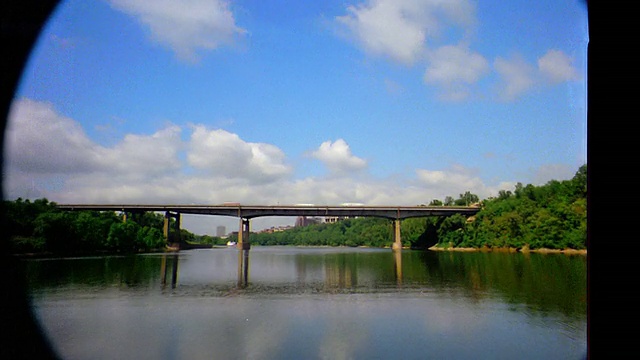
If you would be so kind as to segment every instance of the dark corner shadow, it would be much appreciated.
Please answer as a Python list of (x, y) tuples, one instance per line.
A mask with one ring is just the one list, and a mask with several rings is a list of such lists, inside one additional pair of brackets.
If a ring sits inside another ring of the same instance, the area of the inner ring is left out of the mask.
[[(2, 223), (0, 227), (4, 242), (2, 248), (1, 273), (5, 280), (3, 284), (0, 314), (0, 321), (3, 329), (0, 338), (0, 359), (60, 359), (58, 355), (54, 353), (31, 308), (23, 270), (19, 261), (9, 254), (5, 245), (7, 240), (5, 237), (6, 221), (4, 203), (5, 198), (4, 173), (0, 189), (3, 201), (0, 207)], [(2, 0), (2, 7), (0, 13), (0, 24), (2, 44), (2, 120), (0, 142), (1, 149), (0, 164), (4, 161), (4, 137), (9, 110), (25, 64), (38, 37), (42, 28), (58, 4), (57, 0)]]

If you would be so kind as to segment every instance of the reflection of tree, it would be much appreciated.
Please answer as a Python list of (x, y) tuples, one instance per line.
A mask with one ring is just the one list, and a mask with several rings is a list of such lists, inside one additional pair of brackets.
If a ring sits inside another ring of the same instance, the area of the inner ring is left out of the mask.
[(126, 256), (114, 256), (61, 259), (54, 261), (44, 261), (36, 260), (26, 262), (27, 278), (32, 289), (40, 289), (55, 288), (61, 284), (77, 286), (95, 287), (120, 286), (130, 287), (156, 283), (161, 276), (159, 271), (162, 261), (162, 256), (151, 256), (130, 255)]
[(570, 256), (562, 254), (539, 254), (467, 252), (427, 252), (420, 255), (421, 268), (414, 263), (405, 261), (403, 276), (404, 282), (411, 281), (426, 282), (433, 288), (444, 290), (460, 289), (473, 298), (480, 299), (497, 293), (504, 297), (511, 303), (522, 303), (542, 311), (559, 311), (565, 314), (583, 316), (586, 312), (586, 260), (582, 255)]
[[(166, 285), (166, 281), (168, 269), (171, 268), (171, 287), (172, 289), (176, 287), (178, 274), (178, 261), (179, 257), (177, 253), (170, 255), (165, 254), (162, 256), (161, 271), (161, 280), (162, 288), (164, 289)], [(168, 260), (168, 258), (169, 257), (172, 259)], [(170, 262), (170, 264), (166, 263)]]

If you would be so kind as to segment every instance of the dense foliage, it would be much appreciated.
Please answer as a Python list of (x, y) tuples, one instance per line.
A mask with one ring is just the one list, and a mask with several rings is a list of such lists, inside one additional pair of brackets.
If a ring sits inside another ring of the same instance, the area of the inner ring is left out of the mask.
[[(41, 253), (72, 254), (98, 252), (143, 252), (164, 249), (167, 243), (163, 234), (164, 217), (160, 214), (149, 212), (129, 214), (125, 222), (124, 214), (117, 214), (113, 212), (83, 211), (72, 212), (59, 210), (54, 203), (42, 198), (34, 201), (20, 199), (13, 201), (4, 201), (5, 223), (7, 227), (4, 234), (8, 240), (8, 250), (12, 253)], [(185, 231), (187, 236), (191, 234)]]
[[(401, 236), (404, 247), (427, 248), (434, 245), (442, 247), (502, 247), (540, 249), (586, 249), (587, 225), (587, 166), (583, 165), (571, 180), (559, 181), (553, 180), (542, 186), (516, 184), (514, 191), (501, 190), (497, 196), (480, 201), (477, 196), (468, 192), (459, 195), (458, 200), (448, 195), (443, 201), (431, 200), (430, 206), (459, 206), (478, 205), (482, 208), (475, 216), (468, 218), (461, 215), (404, 219), (401, 224)], [(91, 211), (62, 211), (46, 199), (30, 200), (18, 199), (14, 201), (4, 201), (7, 228), (5, 234), (9, 240), (8, 248), (11, 253), (76, 253), (102, 251), (119, 252), (135, 252), (161, 250), (166, 247), (167, 242), (163, 234), (164, 216), (151, 212), (127, 214), (126, 222), (122, 213)], [(358, 246), (389, 247), (393, 242), (392, 221), (374, 217), (345, 219), (336, 223), (322, 223), (271, 233), (251, 233), (250, 242), (254, 245)], [(179, 234), (183, 242), (210, 245), (224, 245), (228, 240), (236, 240), (233, 235), (228, 239), (203, 235), (195, 235), (182, 228)]]

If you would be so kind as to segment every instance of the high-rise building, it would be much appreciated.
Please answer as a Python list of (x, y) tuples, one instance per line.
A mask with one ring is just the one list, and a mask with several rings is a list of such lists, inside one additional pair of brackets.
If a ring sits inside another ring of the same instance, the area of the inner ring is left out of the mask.
[(216, 227), (216, 236), (219, 237), (224, 237), (226, 234), (226, 227), (221, 225)]

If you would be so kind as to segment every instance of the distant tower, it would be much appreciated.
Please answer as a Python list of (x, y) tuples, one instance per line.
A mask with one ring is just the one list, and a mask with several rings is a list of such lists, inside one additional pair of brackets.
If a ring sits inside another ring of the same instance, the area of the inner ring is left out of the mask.
[(221, 237), (225, 236), (226, 232), (226, 230), (225, 226), (217, 226), (216, 231), (216, 235), (217, 237)]

